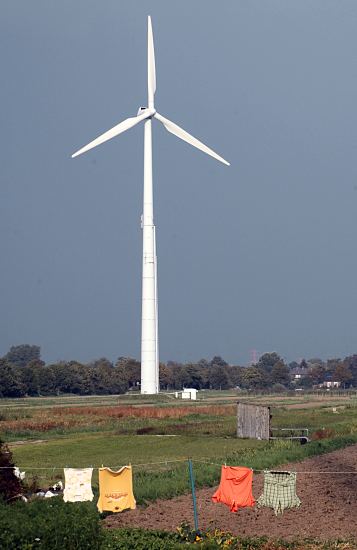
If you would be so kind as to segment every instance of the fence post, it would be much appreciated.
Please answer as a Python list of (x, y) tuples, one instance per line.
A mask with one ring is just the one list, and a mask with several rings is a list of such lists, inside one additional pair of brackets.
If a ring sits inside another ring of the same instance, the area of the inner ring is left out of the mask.
[(193, 503), (194, 519), (194, 523), (195, 531), (198, 532), (198, 522), (197, 507), (195, 489), (195, 483), (193, 469), (192, 464), (192, 460), (188, 458), (189, 472), (191, 485), (192, 499)]

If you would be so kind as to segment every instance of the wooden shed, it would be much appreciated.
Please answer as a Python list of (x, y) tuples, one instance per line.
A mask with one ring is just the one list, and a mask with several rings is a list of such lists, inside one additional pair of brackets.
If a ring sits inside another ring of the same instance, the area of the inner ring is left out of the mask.
[(244, 438), (251, 438), (263, 440), (269, 440), (270, 432), (270, 407), (266, 406), (256, 405), (246, 403), (238, 402), (237, 413), (237, 437)]

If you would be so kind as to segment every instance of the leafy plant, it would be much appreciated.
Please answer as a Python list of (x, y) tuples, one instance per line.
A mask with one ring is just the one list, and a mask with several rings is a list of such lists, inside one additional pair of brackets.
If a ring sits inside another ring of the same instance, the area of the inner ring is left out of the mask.
[(236, 537), (226, 532), (217, 529), (211, 532), (199, 533), (193, 530), (189, 524), (183, 522), (177, 530), (177, 534), (170, 532), (127, 528), (109, 529), (105, 532), (105, 540), (103, 544), (103, 550), (191, 550), (231, 550), (348, 550), (357, 550), (357, 541), (322, 541), (301, 539), (296, 541), (274, 540), (264, 537)]
[(98, 513), (93, 503), (65, 503), (58, 497), (52, 499), (38, 500), (29, 503), (17, 502), (11, 505), (0, 504), (0, 548), (5, 550), (30, 550), (34, 549), (59, 550), (100, 550), (104, 539)]
[(16, 498), (20, 497), (23, 492), (23, 488), (21, 480), (15, 475), (14, 471), (15, 465), (13, 461), (12, 454), (7, 445), (0, 440), (0, 495), (4, 500), (5, 502), (9, 502)]
[[(147, 531), (142, 529), (123, 528), (119, 529), (110, 529), (105, 532), (105, 541), (103, 544), (103, 550), (166, 550), (175, 550), (179, 549), (183, 546), (180, 542), (180, 538), (177, 534), (163, 531)], [(185, 550), (191, 546), (184, 546)]]

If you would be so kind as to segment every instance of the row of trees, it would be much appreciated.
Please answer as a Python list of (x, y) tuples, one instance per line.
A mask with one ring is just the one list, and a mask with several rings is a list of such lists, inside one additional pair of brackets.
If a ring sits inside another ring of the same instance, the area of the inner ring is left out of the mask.
[[(229, 365), (223, 358), (216, 356), (210, 361), (202, 359), (196, 363), (179, 363), (172, 361), (160, 364), (160, 386), (162, 390), (180, 390), (185, 386), (200, 389), (225, 389), (238, 387), (244, 390), (265, 390), (272, 389), (276, 391), (301, 387), (310, 388), (329, 380), (339, 381), (341, 385), (357, 387), (357, 354), (343, 359), (332, 359), (325, 362), (320, 359), (303, 360), (300, 364), (294, 362), (287, 364), (276, 352), (263, 354), (256, 364), (246, 367)], [(140, 363), (134, 359), (121, 357), (114, 363), (104, 358), (85, 364), (73, 361), (46, 365), (41, 359), (40, 348), (36, 346), (23, 345), (13, 347), (0, 361), (0, 397), (14, 397), (46, 395), (57, 395), (68, 393), (84, 395), (97, 394), (117, 394), (140, 388)], [(299, 372), (299, 378), (294, 376)]]

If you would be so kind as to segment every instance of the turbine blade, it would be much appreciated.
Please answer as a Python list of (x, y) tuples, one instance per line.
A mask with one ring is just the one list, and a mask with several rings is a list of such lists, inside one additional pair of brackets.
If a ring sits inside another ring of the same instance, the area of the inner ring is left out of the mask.
[(155, 58), (154, 47), (152, 25), (150, 16), (148, 16), (148, 106), (153, 108), (154, 102), (154, 96), (156, 89), (156, 81)]
[(220, 156), (207, 146), (181, 128), (177, 125), (171, 121), (165, 118), (161, 115), (159, 113), (155, 113), (154, 117), (161, 122), (168, 131), (178, 137), (184, 141), (197, 148), (221, 162), (229, 166), (231, 164)]
[(88, 144), (83, 147), (72, 155), (72, 159), (73, 158), (101, 144), (122, 133), (131, 128), (152, 115), (154, 111), (147, 109), (142, 114), (135, 117), (129, 118), (118, 124), (111, 129), (104, 133)]

